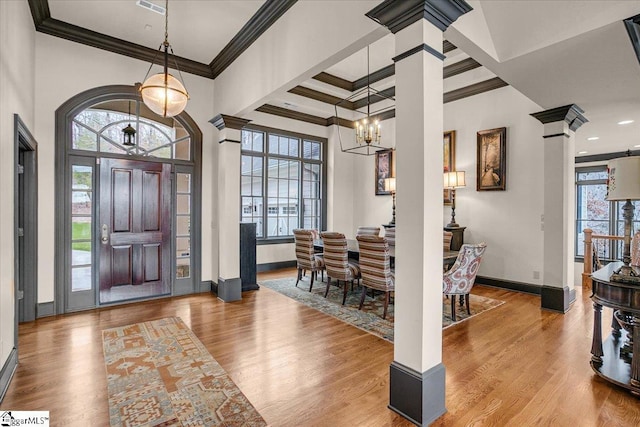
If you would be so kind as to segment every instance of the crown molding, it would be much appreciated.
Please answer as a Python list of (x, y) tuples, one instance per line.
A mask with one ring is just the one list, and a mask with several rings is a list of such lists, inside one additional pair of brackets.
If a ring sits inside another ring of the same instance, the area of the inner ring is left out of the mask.
[(222, 130), (226, 128), (239, 130), (248, 124), (251, 120), (236, 117), (223, 114), (219, 114), (212, 118), (209, 122), (213, 124), (218, 130)]
[[(180, 71), (212, 79), (216, 77), (221, 73), (261, 35), (281, 17), (298, 0), (267, 0), (209, 65), (182, 57), (170, 55), (169, 66), (177, 64)], [(48, 0), (28, 0), (36, 31), (75, 42), (148, 62), (162, 64), (163, 55), (158, 55), (159, 51), (134, 43), (100, 33), (62, 21), (52, 18), (49, 6)]]
[(297, 0), (267, 0), (241, 29), (213, 60), (209, 65), (211, 69), (214, 79), (219, 75), (269, 28), (297, 2)]
[(473, 9), (465, 0), (405, 0), (401, 1), (393, 0), (386, 0), (364, 15), (388, 28), (394, 34), (423, 18), (444, 32), (457, 18)]
[(572, 104), (564, 106), (546, 110), (536, 113), (529, 114), (533, 117), (537, 119), (544, 124), (562, 121), (565, 121), (569, 126), (570, 130), (575, 131), (589, 120), (581, 114), (585, 111), (575, 104)]
[(629, 36), (637, 58), (640, 63), (640, 14), (635, 16), (624, 20), (625, 27), (627, 31)]

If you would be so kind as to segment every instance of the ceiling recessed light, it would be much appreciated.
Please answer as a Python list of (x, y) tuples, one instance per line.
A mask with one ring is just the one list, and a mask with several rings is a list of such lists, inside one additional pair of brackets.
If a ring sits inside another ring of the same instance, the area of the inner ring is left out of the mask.
[(589, 152), (585, 151), (580, 151), (576, 154), (586, 154)]
[(599, 137), (598, 136), (595, 136), (587, 138), (588, 141), (594, 141), (599, 139)]
[(634, 122), (634, 120), (624, 120), (619, 122), (618, 121), (618, 125), (623, 125), (630, 124)]
[(634, 148), (640, 148), (640, 145), (634, 145)]

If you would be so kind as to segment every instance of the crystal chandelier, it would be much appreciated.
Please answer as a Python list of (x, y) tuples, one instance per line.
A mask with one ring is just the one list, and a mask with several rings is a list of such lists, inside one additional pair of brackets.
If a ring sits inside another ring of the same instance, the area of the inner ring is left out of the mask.
[(171, 50), (171, 55), (174, 56), (173, 50), (168, 40), (168, 0), (166, 0), (165, 13), (165, 38), (158, 51), (163, 52), (164, 60), (164, 71), (147, 78), (151, 69), (155, 62), (155, 56), (148, 70), (144, 81), (139, 90), (145, 105), (155, 113), (164, 117), (172, 117), (179, 114), (185, 109), (189, 96), (181, 80), (183, 81), (181, 73), (178, 67), (177, 61), (175, 61), (175, 67), (180, 75), (180, 80), (168, 73), (169, 50)]

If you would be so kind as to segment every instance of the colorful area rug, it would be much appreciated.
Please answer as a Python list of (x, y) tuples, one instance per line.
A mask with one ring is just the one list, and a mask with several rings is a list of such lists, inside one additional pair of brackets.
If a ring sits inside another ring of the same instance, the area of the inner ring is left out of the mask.
[(266, 426), (267, 424), (222, 368), (208, 352), (204, 346), (180, 318), (174, 317), (103, 330), (103, 341), (108, 385), (110, 426)]
[[(332, 285), (326, 300), (324, 296), (327, 282), (314, 282), (314, 288), (309, 292), (309, 278), (306, 277), (295, 287), (296, 278), (285, 278), (259, 282), (261, 285), (278, 292), (299, 302), (389, 341), (393, 342), (393, 332), (394, 306), (391, 302), (389, 306), (386, 320), (382, 318), (384, 302), (384, 294), (378, 293), (372, 298), (369, 290), (362, 310), (358, 309), (362, 290), (355, 286), (354, 291), (349, 291), (345, 305), (341, 305), (343, 296), (342, 288)], [(450, 300), (443, 298), (443, 328), (446, 328), (505, 303), (502, 301), (471, 294), (470, 299), (471, 315), (467, 314), (466, 307), (456, 307), (457, 322), (452, 322)]]

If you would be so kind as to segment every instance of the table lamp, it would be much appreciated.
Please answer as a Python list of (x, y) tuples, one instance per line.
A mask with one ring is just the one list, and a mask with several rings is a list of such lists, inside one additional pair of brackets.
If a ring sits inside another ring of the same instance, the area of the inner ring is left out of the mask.
[(388, 178), (384, 179), (384, 187), (385, 191), (389, 191), (392, 195), (393, 199), (392, 216), (392, 220), (388, 223), (391, 225), (395, 225), (396, 198), (396, 178), (394, 177), (390, 177), (392, 178)]
[(465, 177), (465, 171), (452, 171), (450, 172), (444, 172), (444, 188), (451, 190), (451, 197), (452, 203), (451, 218), (450, 223), (445, 226), (447, 227), (459, 227), (455, 220), (455, 192), (456, 188), (462, 187), (466, 186)]
[(633, 269), (630, 265), (631, 257), (631, 231), (634, 214), (634, 207), (630, 200), (640, 200), (640, 157), (636, 156), (629, 156), (620, 158), (613, 159), (608, 162), (608, 189), (606, 200), (611, 201), (626, 201), (623, 207), (624, 233), (623, 266), (614, 272), (610, 278), (611, 281), (634, 283), (640, 285), (640, 279)]

